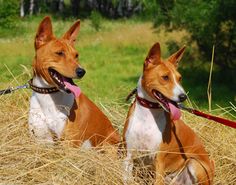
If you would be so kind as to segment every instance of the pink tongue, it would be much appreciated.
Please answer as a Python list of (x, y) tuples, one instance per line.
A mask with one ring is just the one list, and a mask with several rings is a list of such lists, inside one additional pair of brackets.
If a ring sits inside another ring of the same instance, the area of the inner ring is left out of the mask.
[(79, 87), (71, 84), (65, 81), (64, 80), (65, 87), (68, 89), (74, 94), (75, 98), (79, 96), (81, 93), (81, 91)]
[(171, 114), (171, 118), (172, 120), (176, 120), (180, 119), (181, 115), (181, 112), (177, 107), (170, 103), (168, 103), (170, 110)]

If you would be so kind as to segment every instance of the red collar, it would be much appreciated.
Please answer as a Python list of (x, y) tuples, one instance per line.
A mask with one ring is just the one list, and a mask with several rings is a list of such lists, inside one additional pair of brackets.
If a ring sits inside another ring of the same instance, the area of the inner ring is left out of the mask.
[(147, 100), (138, 96), (139, 95), (136, 95), (136, 99), (139, 103), (141, 106), (151, 109), (158, 109), (162, 108), (160, 104), (159, 103), (155, 103)]

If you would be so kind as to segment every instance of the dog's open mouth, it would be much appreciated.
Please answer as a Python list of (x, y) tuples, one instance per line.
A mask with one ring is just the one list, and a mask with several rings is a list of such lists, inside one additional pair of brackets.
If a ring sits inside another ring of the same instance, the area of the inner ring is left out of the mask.
[(170, 113), (172, 117), (173, 120), (177, 120), (179, 119), (181, 115), (181, 111), (179, 110), (178, 105), (177, 103), (165, 97), (163, 94), (156, 90), (152, 90), (152, 92), (154, 96), (161, 106), (165, 111)]
[(81, 91), (79, 87), (75, 84), (71, 78), (68, 78), (62, 75), (58, 72), (55, 70), (51, 68), (48, 69), (50, 70), (48, 70), (51, 77), (56, 84), (57, 84), (58, 88), (68, 93), (73, 93), (75, 97), (78, 97), (80, 95)]

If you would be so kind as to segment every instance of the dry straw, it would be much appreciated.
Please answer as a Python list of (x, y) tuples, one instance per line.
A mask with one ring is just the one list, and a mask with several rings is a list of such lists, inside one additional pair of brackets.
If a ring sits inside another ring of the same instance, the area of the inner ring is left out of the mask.
[(212, 74), (213, 70), (214, 58), (215, 47), (213, 44), (212, 52), (212, 56), (210, 70), (209, 76), (208, 85), (207, 91), (208, 99), (209, 112), (211, 112), (212, 108), (211, 109), (212, 105), (212, 90), (211, 86), (212, 82)]
[[(0, 96), (0, 150), (0, 184), (8, 185), (29, 184), (57, 185), (61, 184), (76, 185), (104, 185), (122, 184), (122, 177), (124, 172), (123, 167), (123, 159), (116, 156), (116, 148), (112, 147), (106, 147), (105, 152), (93, 150), (84, 150), (77, 148), (73, 148), (60, 144), (53, 146), (46, 146), (35, 143), (33, 139), (29, 136), (27, 121), (29, 106), (28, 107), (30, 93), (27, 89), (22, 92), (18, 92), (10, 95)], [(184, 112), (183, 117), (184, 121), (198, 134), (204, 143), (206, 148), (210, 155), (210, 158), (215, 160), (216, 170), (214, 184), (231, 185), (236, 185), (236, 130), (232, 129), (210, 121), (196, 117)], [(100, 104), (105, 113), (110, 117), (116, 127), (122, 132), (125, 116), (126, 118), (127, 105), (112, 102)], [(233, 104), (229, 107), (213, 111), (214, 114), (224, 114), (225, 111), (235, 114), (235, 107)], [(151, 176), (147, 176), (142, 178), (136, 178), (136, 182), (133, 181), (129, 184), (145, 184), (145, 182), (150, 182)]]

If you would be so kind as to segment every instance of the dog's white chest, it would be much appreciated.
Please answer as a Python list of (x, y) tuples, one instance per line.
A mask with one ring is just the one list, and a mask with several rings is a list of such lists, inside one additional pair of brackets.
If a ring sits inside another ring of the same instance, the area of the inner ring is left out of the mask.
[(50, 142), (53, 142), (53, 135), (55, 136), (56, 135), (58, 139), (60, 138), (64, 128), (67, 120), (70, 113), (70, 110), (73, 105), (74, 101), (74, 96), (71, 94), (67, 94), (63, 92), (59, 92), (51, 94), (41, 94), (33, 92), (33, 94), (30, 101), (29, 124), (29, 128), (32, 134), (39, 140), (46, 140)]
[(136, 101), (135, 109), (132, 115), (131, 115), (127, 130), (125, 136), (126, 137), (127, 149), (143, 150), (145, 151), (147, 150), (151, 152), (155, 152), (158, 150), (159, 146), (162, 141), (162, 134), (164, 131), (166, 124), (166, 119), (164, 111), (159, 109), (148, 109), (144, 107), (140, 106)]

